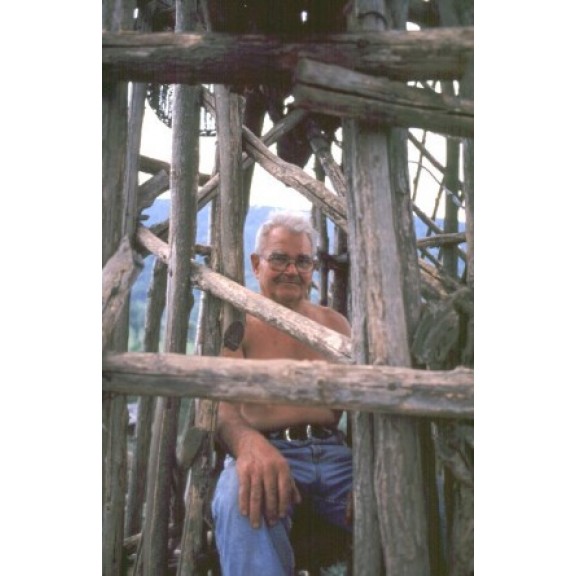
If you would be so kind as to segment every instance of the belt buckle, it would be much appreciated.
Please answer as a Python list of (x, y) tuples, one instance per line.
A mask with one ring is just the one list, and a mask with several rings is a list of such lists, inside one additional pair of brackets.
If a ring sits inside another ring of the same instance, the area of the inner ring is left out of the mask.
[[(284, 439), (290, 442), (294, 441), (297, 439), (292, 439), (290, 435), (290, 427), (288, 427), (284, 429)], [(306, 431), (306, 437), (307, 439), (311, 439), (313, 438), (312, 431), (312, 425), (308, 424), (305, 429)]]

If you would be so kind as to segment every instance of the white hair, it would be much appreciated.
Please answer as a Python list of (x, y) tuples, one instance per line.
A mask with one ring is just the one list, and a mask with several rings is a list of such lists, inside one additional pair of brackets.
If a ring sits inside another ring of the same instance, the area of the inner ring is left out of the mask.
[(255, 246), (255, 253), (261, 255), (264, 243), (270, 232), (275, 228), (280, 227), (284, 228), (293, 233), (300, 234), (304, 233), (308, 236), (313, 250), (316, 244), (316, 233), (308, 218), (298, 213), (288, 212), (275, 212), (259, 228), (256, 235)]

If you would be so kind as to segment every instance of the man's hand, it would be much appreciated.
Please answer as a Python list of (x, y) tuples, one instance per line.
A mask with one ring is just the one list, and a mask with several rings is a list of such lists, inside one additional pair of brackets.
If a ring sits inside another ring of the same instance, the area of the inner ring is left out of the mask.
[(262, 512), (269, 525), (274, 525), (281, 518), (285, 517), (290, 503), (301, 503), (301, 497), (292, 477), (288, 463), (278, 450), (259, 433), (254, 433), (242, 439), (236, 459), (236, 468), (239, 479), (239, 503), (240, 511), (244, 516), (248, 516), (251, 524), (255, 528), (259, 528)]

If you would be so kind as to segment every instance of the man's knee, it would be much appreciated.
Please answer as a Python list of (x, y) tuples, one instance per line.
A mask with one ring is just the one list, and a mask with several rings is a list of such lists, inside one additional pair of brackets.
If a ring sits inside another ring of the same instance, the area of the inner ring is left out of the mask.
[(215, 490), (212, 502), (212, 513), (215, 520), (223, 514), (235, 513), (239, 514), (238, 503), (238, 496), (239, 484), (235, 466), (229, 465), (223, 469), (218, 479)]

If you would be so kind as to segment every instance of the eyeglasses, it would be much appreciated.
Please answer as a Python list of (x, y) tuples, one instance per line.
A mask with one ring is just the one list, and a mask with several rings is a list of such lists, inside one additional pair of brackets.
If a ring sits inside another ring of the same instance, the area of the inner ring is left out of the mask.
[(264, 256), (261, 257), (268, 262), (273, 271), (284, 272), (292, 262), (300, 272), (310, 272), (314, 267), (316, 262), (312, 257), (301, 254), (294, 258), (287, 257), (288, 255), (281, 253), (273, 253), (266, 257)]

